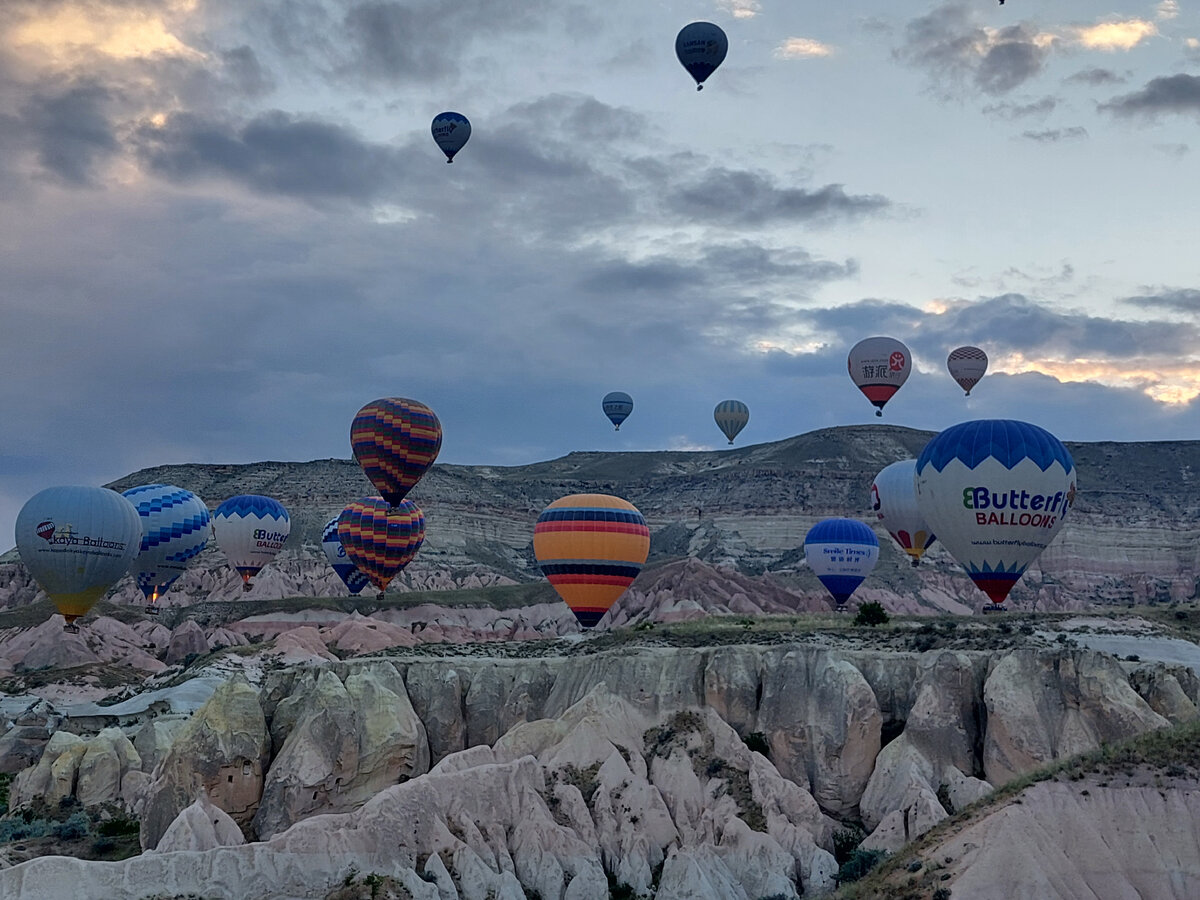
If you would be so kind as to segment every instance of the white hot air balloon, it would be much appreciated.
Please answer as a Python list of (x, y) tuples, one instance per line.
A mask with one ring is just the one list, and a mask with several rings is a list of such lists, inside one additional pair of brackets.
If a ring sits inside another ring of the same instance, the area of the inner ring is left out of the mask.
[(859, 341), (848, 353), (848, 372), (854, 383), (873, 405), (877, 407), (876, 416), (882, 416), (883, 407), (906, 381), (911, 370), (912, 359), (910, 351), (902, 342), (890, 337), (876, 336)]
[(804, 543), (805, 557), (810, 567), (835, 600), (837, 611), (844, 611), (849, 598), (876, 565), (879, 553), (878, 539), (870, 527), (857, 520), (845, 518), (828, 518), (817, 523), (807, 532)]
[(1054, 435), (1035, 425), (1013, 420), (973, 420), (948, 428), (930, 441), (918, 456), (916, 482), (919, 507), (934, 533), (992, 602), (984, 611), (1003, 610), (1006, 597), (1023, 573), (1060, 531), (1076, 496), (1076, 472), (1070, 453)]
[(986, 354), (982, 349), (971, 346), (963, 346), (957, 348), (950, 353), (947, 360), (947, 368), (952, 377), (965, 392), (965, 396), (970, 396), (971, 389), (979, 382), (986, 372), (988, 365), (988, 359)]
[(714, 411), (714, 418), (718, 427), (727, 438), (730, 445), (734, 443), (735, 438), (749, 421), (749, 410), (746, 404), (737, 400), (726, 400), (718, 403)]
[(82, 486), (60, 486), (44, 489), (27, 501), (18, 514), (15, 530), (16, 543), (22, 562), (65, 619), (67, 631), (78, 631), (75, 620), (86, 613), (129, 569), (141, 546), (142, 528), (138, 513), (132, 504), (117, 492), (102, 488)]
[(122, 493), (138, 511), (142, 527), (140, 551), (131, 569), (138, 587), (147, 600), (146, 612), (158, 614), (157, 600), (184, 572), (193, 559), (205, 549), (210, 535), (210, 513), (205, 504), (192, 492), (173, 485), (151, 484), (132, 488)]
[(285, 543), (290, 532), (290, 518), (285, 508), (277, 500), (259, 495), (238, 495), (223, 502), (212, 515), (213, 530), (218, 544), (230, 563), (242, 577), (244, 591), (252, 590), (251, 578), (274, 559)]
[(872, 507), (878, 518), (895, 541), (911, 559), (913, 566), (917, 566), (923, 554), (934, 541), (935, 536), (926, 523), (917, 501), (915, 482), (916, 459), (909, 459), (890, 464), (879, 472), (871, 487)]

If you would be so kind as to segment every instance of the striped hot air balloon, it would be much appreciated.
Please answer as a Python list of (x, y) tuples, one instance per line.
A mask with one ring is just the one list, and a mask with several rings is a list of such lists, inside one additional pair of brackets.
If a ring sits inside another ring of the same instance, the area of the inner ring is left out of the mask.
[(422, 511), (410, 500), (402, 500), (392, 508), (382, 497), (367, 497), (350, 503), (338, 517), (337, 534), (350, 560), (378, 589), (381, 597), (394, 577), (415, 558), (425, 538), (425, 520)]
[(602, 494), (575, 494), (556, 500), (543, 511), (536, 523), (533, 542), (535, 555), (542, 571), (585, 629), (593, 627), (633, 582), (646, 560), (649, 549), (649, 530), (641, 513), (629, 502), (614, 496)]
[(352, 595), (356, 595), (371, 582), (368, 578), (349, 558), (338, 534), (338, 524), (340, 516), (334, 516), (326, 525), (322, 532), (322, 547), (331, 566)]
[(371, 482), (390, 506), (397, 506), (431, 466), (439, 453), (442, 441), (442, 430), (438, 418), (430, 408), (420, 402), (403, 398), (384, 398), (366, 405), (356, 414), (351, 427), (351, 442), (354, 456)]
[(137, 585), (147, 600), (146, 612), (157, 614), (156, 602), (184, 572), (193, 559), (206, 548), (210, 532), (210, 514), (206, 505), (191, 491), (173, 485), (151, 484), (132, 488), (122, 493), (138, 510), (143, 530), (140, 551), (131, 570)]
[(716, 405), (714, 412), (714, 418), (718, 427), (727, 438), (730, 445), (734, 444), (734, 439), (749, 421), (749, 410), (746, 404), (737, 400), (725, 400)]

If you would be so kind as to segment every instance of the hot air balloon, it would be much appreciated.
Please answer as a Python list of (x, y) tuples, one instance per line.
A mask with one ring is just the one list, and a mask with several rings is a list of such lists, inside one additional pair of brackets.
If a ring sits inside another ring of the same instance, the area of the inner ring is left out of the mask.
[(855, 384), (873, 405), (877, 407), (876, 416), (882, 416), (883, 407), (905, 382), (911, 369), (911, 354), (906, 346), (894, 338), (879, 336), (860, 340), (851, 350), (848, 356), (848, 371)]
[(804, 543), (805, 555), (810, 567), (835, 600), (838, 611), (844, 611), (849, 598), (875, 566), (879, 552), (878, 540), (873, 530), (860, 521), (844, 518), (829, 518), (816, 523), (807, 533)]
[(916, 484), (918, 501), (922, 514), (944, 545), (992, 602), (984, 611), (1003, 610), (1005, 598), (1031, 562), (1037, 558), (1062, 527), (1076, 493), (1076, 473), (1070, 453), (1054, 435), (1035, 425), (1013, 420), (973, 420), (945, 429), (927, 444), (916, 461)]
[(453, 157), (467, 142), (471, 133), (471, 125), (467, 118), (458, 112), (447, 111), (438, 114), (432, 121), (431, 128), (433, 138), (439, 147), (446, 155), (448, 164), (453, 162)]
[(425, 521), (422, 511), (410, 500), (404, 500), (392, 508), (382, 497), (367, 497), (353, 502), (346, 507), (338, 517), (337, 534), (350, 560), (379, 590), (381, 599), (391, 580), (417, 555), (425, 535)]
[(230, 563), (243, 578), (243, 591), (252, 590), (251, 578), (272, 561), (282, 548), (290, 533), (290, 518), (286, 509), (275, 499), (258, 495), (239, 495), (230, 498), (219, 505), (212, 516), (213, 531), (218, 544)]
[(64, 618), (67, 631), (78, 631), (75, 620), (86, 613), (129, 569), (141, 546), (142, 527), (138, 512), (128, 500), (112, 490), (85, 486), (59, 486), (42, 490), (27, 501), (18, 514), (15, 527), (15, 538), (21, 561)]
[(686, 25), (677, 35), (675, 46), (676, 53), (680, 62), (697, 83), (697, 91), (702, 90), (704, 81), (715, 71), (726, 57), (728, 46), (727, 36), (719, 26), (705, 21), (698, 21)]
[(535, 557), (543, 573), (572, 611), (584, 629), (593, 628), (633, 581), (645, 562), (649, 549), (649, 530), (641, 513), (629, 502), (614, 496), (602, 494), (577, 494), (560, 498), (549, 505), (537, 519), (533, 541)]
[(987, 371), (988, 359), (986, 353), (979, 348), (971, 346), (962, 346), (952, 351), (949, 355), (947, 361), (947, 367), (952, 377), (965, 392), (965, 396), (970, 396), (970, 391), (979, 381)]
[(627, 393), (616, 391), (606, 394), (602, 401), (602, 408), (604, 413), (615, 426), (614, 430), (619, 431), (620, 425), (631, 413), (633, 409), (633, 400)]
[(872, 506), (878, 518), (896, 542), (909, 556), (914, 567), (918, 565), (922, 556), (935, 540), (935, 536), (926, 523), (917, 502), (915, 483), (916, 460), (908, 459), (891, 464), (879, 472), (871, 486)]
[(393, 507), (398, 505), (434, 462), (441, 448), (442, 434), (440, 422), (432, 410), (418, 401), (402, 398), (384, 398), (366, 405), (355, 415), (350, 432), (353, 453), (368, 478), (383, 498)]
[(340, 516), (335, 516), (325, 526), (322, 533), (322, 547), (331, 566), (352, 595), (357, 595), (371, 580), (349, 559), (338, 533), (338, 524)]
[(749, 421), (749, 410), (746, 404), (737, 400), (727, 400), (719, 403), (714, 410), (714, 418), (717, 425), (727, 438), (730, 445), (734, 444), (734, 439)]
[(146, 613), (158, 614), (157, 600), (184, 572), (193, 559), (206, 548), (210, 532), (210, 514), (206, 505), (192, 492), (173, 485), (152, 484), (131, 488), (123, 493), (139, 513), (142, 529), (140, 551), (131, 569), (138, 587), (147, 600)]

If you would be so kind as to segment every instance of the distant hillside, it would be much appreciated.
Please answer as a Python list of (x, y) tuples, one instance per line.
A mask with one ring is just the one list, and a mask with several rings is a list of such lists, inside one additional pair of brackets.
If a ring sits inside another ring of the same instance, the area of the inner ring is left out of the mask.
[[(535, 518), (548, 503), (569, 492), (598, 491), (619, 494), (639, 506), (652, 528), (652, 559), (691, 556), (750, 575), (771, 573), (777, 581), (819, 599), (821, 590), (803, 562), (803, 534), (819, 519), (836, 514), (868, 519), (869, 485), (884, 465), (916, 455), (933, 434), (887, 424), (823, 429), (781, 441), (722, 451), (578, 452), (553, 460), (515, 467), (436, 465), (411, 495), (427, 514), (426, 546), (398, 586), (429, 591), (537, 580), (531, 541)], [(1200, 442), (1069, 444), (1079, 473), (1080, 494), (1069, 524), (1013, 593), (1016, 605), (1046, 609), (1183, 600), (1195, 596), (1200, 512)], [(192, 489), (212, 507), (236, 493), (264, 493), (279, 499), (292, 514), (293, 531), (284, 554), (261, 576), (257, 596), (325, 596), (345, 593), (317, 547), (321, 527), (349, 501), (374, 492), (353, 460), (328, 459), (309, 462), (162, 466), (139, 471), (110, 485), (119, 491), (143, 483), (166, 482)], [(911, 569), (880, 528), (882, 562), (859, 594), (905, 611), (968, 611), (983, 600), (953, 561), (937, 545), (920, 569)], [(237, 584), (218, 550), (210, 550), (166, 598), (171, 603), (237, 597)], [(0, 603), (28, 603), (36, 592), (18, 563), (0, 561)], [(131, 586), (120, 593), (134, 599)]]

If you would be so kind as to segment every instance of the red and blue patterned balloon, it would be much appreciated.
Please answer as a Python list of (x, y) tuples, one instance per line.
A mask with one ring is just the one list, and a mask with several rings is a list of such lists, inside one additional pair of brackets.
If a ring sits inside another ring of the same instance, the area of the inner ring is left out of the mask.
[(432, 465), (441, 448), (442, 430), (438, 418), (429, 407), (417, 401), (403, 398), (383, 398), (361, 408), (353, 420), (350, 434), (353, 454), (371, 483), (390, 506), (398, 505)]
[(337, 534), (351, 562), (383, 593), (396, 575), (415, 558), (425, 538), (425, 520), (422, 511), (410, 500), (403, 500), (393, 508), (381, 497), (368, 497), (350, 503), (338, 517)]

